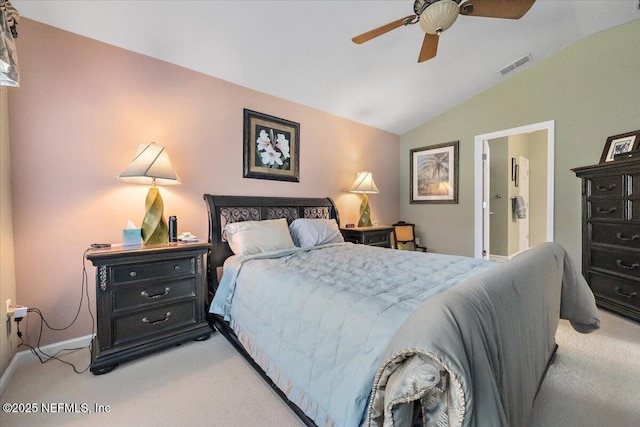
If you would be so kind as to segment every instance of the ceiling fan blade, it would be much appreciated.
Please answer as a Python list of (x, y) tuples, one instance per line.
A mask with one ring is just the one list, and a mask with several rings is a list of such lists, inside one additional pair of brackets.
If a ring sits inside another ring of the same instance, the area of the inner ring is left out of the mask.
[(409, 16), (402, 18), (379, 27), (352, 38), (352, 41), (357, 44), (361, 44), (370, 40), (376, 37), (386, 33), (403, 25), (403, 24), (407, 19), (415, 17), (415, 15), (409, 15)]
[(490, 17), (495, 18), (518, 19), (525, 15), (536, 1), (534, 0), (468, 0), (460, 5), (460, 14), (470, 16)]
[(418, 63), (434, 58), (436, 55), (438, 46), (439, 36), (427, 33), (425, 33), (420, 53), (418, 59)]

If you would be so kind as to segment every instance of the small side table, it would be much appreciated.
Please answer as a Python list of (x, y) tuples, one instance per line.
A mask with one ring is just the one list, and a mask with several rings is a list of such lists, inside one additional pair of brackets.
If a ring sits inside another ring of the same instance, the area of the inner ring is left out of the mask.
[(373, 226), (370, 227), (341, 228), (341, 232), (345, 241), (360, 244), (383, 247), (387, 248), (391, 248), (391, 241), (390, 236), (393, 231), (393, 227), (383, 226)]
[(206, 319), (204, 294), (205, 290), (205, 280), (204, 255), (211, 246), (207, 243), (169, 243), (132, 247), (116, 247), (88, 251), (87, 257), (97, 269), (96, 278), (97, 333), (93, 343), (93, 351), (90, 370), (94, 374), (104, 374), (115, 368), (119, 362), (130, 360), (155, 351), (190, 340), (207, 340), (212, 331)]

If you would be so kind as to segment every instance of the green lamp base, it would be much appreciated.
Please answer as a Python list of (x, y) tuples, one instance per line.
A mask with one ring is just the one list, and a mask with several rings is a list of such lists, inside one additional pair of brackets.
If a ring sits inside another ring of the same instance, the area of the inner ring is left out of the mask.
[(166, 243), (168, 240), (168, 226), (163, 216), (163, 201), (161, 196), (157, 187), (153, 186), (149, 189), (145, 202), (146, 212), (142, 222), (142, 236), (144, 244), (153, 244)]
[(360, 217), (358, 223), (358, 227), (371, 227), (372, 225), (370, 217), (370, 208), (368, 202), (368, 197), (366, 193), (364, 193), (362, 202), (360, 208)]

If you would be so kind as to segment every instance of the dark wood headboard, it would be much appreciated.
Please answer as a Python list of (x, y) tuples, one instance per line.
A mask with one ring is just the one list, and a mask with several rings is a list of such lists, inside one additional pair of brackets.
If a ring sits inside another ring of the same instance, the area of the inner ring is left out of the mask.
[(332, 199), (328, 198), (272, 197), (215, 195), (204, 194), (204, 199), (207, 205), (209, 222), (208, 240), (211, 245), (207, 260), (207, 273), (209, 288), (209, 302), (213, 296), (218, 285), (217, 268), (222, 266), (225, 260), (233, 254), (226, 240), (224, 228), (227, 223), (251, 220), (257, 221), (264, 220), (286, 218), (289, 224), (297, 218), (334, 219), (340, 224), (338, 212)]

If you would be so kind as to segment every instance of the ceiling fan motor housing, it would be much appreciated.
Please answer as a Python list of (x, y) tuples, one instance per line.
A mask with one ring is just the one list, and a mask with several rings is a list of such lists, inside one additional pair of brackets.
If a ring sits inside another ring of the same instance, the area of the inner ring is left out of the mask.
[(430, 34), (439, 34), (443, 31), (447, 30), (456, 20), (459, 14), (459, 5), (453, 0), (439, 0), (439, 1), (429, 4), (420, 15), (419, 24), (423, 31)]

